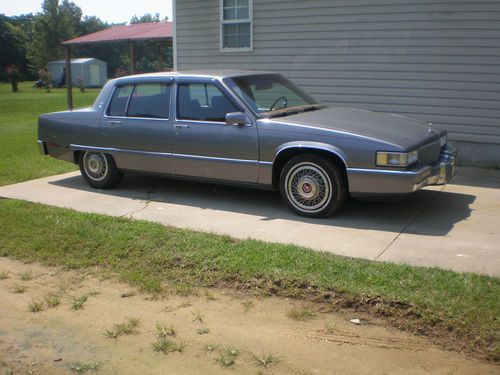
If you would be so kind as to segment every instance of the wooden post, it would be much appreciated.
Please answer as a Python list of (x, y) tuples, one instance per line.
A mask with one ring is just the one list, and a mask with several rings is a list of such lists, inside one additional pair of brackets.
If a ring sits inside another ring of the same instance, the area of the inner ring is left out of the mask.
[(131, 41), (129, 42), (130, 60), (130, 74), (135, 74), (136, 66), (136, 59), (135, 42)]
[(67, 96), (67, 102), (68, 110), (72, 110), (73, 108), (72, 84), (71, 65), (71, 46), (67, 45), (69, 46), (65, 46), (66, 56), (66, 72), (65, 76), (66, 80)]
[(159, 72), (164, 71), (163, 51), (163, 44), (161, 41), (159, 44)]

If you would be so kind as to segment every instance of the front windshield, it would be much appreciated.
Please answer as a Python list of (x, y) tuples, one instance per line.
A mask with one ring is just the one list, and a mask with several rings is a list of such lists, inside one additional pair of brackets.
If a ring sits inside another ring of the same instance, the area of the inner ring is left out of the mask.
[(272, 112), (281, 111), (286, 108), (294, 108), (315, 105), (319, 105), (319, 103), (288, 80), (279, 74), (260, 74), (258, 75), (251, 75), (232, 78), (224, 80), (237, 95), (258, 114), (264, 116), (274, 114)]

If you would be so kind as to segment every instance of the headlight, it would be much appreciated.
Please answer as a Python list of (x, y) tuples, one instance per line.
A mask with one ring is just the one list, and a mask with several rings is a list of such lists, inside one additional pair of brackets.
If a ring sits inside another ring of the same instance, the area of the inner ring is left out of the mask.
[(447, 134), (445, 134), (441, 136), (440, 139), (440, 146), (442, 147), (447, 144)]
[(415, 150), (407, 153), (401, 152), (385, 152), (379, 151), (376, 155), (376, 162), (377, 166), (400, 167), (405, 167), (410, 165), (418, 161), (418, 150)]

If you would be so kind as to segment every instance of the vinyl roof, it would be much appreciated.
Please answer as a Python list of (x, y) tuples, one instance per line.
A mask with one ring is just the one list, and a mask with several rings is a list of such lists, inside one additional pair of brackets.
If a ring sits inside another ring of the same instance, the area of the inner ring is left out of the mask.
[(157, 23), (141, 23), (137, 24), (113, 26), (107, 29), (96, 32), (63, 42), (63, 45), (78, 45), (110, 42), (131, 41), (158, 40), (172, 40), (173, 31), (172, 22), (159, 22)]

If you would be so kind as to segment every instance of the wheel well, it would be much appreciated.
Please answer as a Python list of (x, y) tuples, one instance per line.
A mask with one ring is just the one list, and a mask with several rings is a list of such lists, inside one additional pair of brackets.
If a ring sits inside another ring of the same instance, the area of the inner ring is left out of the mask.
[(275, 160), (273, 164), (272, 179), (273, 189), (279, 189), (279, 185), (280, 175), (283, 168), (288, 161), (292, 158), (298, 155), (314, 155), (322, 157), (334, 163), (343, 173), (345, 180), (346, 188), (347, 186), (347, 180), (346, 165), (342, 158), (332, 152), (324, 150), (316, 149), (290, 148), (279, 153)]
[(74, 151), (73, 157), (73, 161), (75, 164), (79, 164), (80, 156), (80, 154), (84, 151), (75, 150), (77, 151)]

